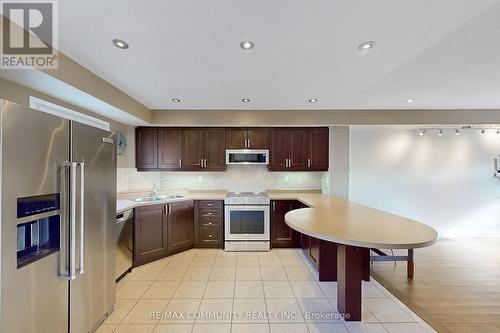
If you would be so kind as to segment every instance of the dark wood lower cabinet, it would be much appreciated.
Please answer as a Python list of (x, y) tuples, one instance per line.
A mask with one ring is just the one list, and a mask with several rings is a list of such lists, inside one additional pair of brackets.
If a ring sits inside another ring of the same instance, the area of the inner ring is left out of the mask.
[(135, 208), (133, 256), (133, 266), (135, 267), (163, 258), (168, 255), (192, 248), (194, 241), (193, 201), (189, 201), (172, 203), (144, 206)]
[(224, 220), (223, 201), (219, 200), (198, 200), (194, 202), (195, 211), (195, 246), (203, 248), (223, 248), (223, 230)]
[(313, 261), (315, 263), (316, 267), (319, 267), (319, 246), (320, 240), (316, 238), (312, 237), (310, 237), (309, 245), (309, 249), (307, 253)]
[(185, 201), (183, 202), (171, 203), (167, 205), (167, 254), (169, 255), (183, 251), (193, 247), (194, 241), (194, 234), (193, 205), (193, 201)]
[(285, 214), (290, 211), (299, 207), (296, 200), (273, 200), (271, 203), (271, 247), (277, 248), (282, 247), (300, 247), (300, 233), (299, 233), (288, 226), (285, 222)]
[(167, 253), (167, 229), (164, 217), (165, 215), (165, 207), (162, 205), (152, 205), (135, 208), (135, 212), (133, 246), (133, 266), (136, 267), (161, 258), (165, 257)]

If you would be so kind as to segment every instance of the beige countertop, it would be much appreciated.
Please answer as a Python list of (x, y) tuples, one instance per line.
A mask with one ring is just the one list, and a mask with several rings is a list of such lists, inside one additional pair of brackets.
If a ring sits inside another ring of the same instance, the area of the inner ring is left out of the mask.
[(166, 194), (179, 194), (183, 196), (182, 198), (173, 199), (150, 202), (140, 203), (133, 201), (134, 198), (137, 198), (151, 195), (151, 191), (142, 191), (123, 193), (118, 193), (117, 198), (117, 213), (120, 213), (126, 210), (134, 208), (141, 206), (160, 204), (190, 200), (223, 200), (228, 192), (224, 190), (208, 191), (193, 191), (181, 190), (183, 191), (167, 192), (159, 192), (159, 195)]
[(432, 228), (419, 222), (382, 211), (350, 202), (346, 200), (317, 193), (282, 193), (268, 192), (269, 196), (274, 199), (296, 199), (311, 207), (290, 211), (285, 216), (285, 222), (292, 228), (304, 234), (320, 239), (347, 245), (374, 248), (397, 249), (406, 249), (426, 247), (435, 243), (438, 236), (437, 232)]
[[(435, 230), (428, 226), (419, 222), (341, 199), (322, 194), (317, 191), (280, 191), (272, 190), (266, 192), (271, 200), (297, 200), (311, 207), (291, 211), (285, 215), (285, 222), (292, 228), (302, 233), (316, 238), (348, 245), (374, 248), (399, 249), (418, 248), (431, 245), (436, 242), (438, 234)], [(140, 206), (150, 205), (190, 200), (223, 200), (228, 192), (224, 190), (208, 191), (186, 191), (162, 192), (158, 194), (182, 194), (182, 198), (144, 203), (137, 203), (131, 199), (150, 195), (151, 191), (119, 193), (117, 203), (117, 213)]]

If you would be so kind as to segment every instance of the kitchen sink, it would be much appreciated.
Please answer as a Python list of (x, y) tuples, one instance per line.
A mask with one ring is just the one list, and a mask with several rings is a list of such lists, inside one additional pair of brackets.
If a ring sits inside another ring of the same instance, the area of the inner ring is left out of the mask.
[(176, 199), (183, 198), (183, 196), (181, 195), (176, 194), (174, 195), (164, 195), (152, 196), (144, 197), (133, 199), (133, 201), (140, 203), (148, 202), (152, 202), (159, 201)]

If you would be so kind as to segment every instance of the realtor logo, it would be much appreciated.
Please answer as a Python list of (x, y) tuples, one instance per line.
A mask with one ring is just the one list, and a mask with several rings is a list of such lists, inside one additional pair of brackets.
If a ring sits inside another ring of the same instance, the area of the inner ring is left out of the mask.
[(33, 0), (29, 2), (17, 1), (1, 1), (2, 19), (1, 48), (1, 57), (0, 68), (28, 69), (32, 68), (43, 69), (57, 69), (57, 5), (55, 1), (39, 1)]

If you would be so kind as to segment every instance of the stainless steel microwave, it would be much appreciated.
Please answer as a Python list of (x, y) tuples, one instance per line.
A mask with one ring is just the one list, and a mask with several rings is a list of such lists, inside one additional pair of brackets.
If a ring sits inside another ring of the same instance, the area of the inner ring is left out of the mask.
[(226, 152), (226, 164), (257, 164), (265, 165), (269, 164), (269, 150), (247, 149), (227, 149)]

